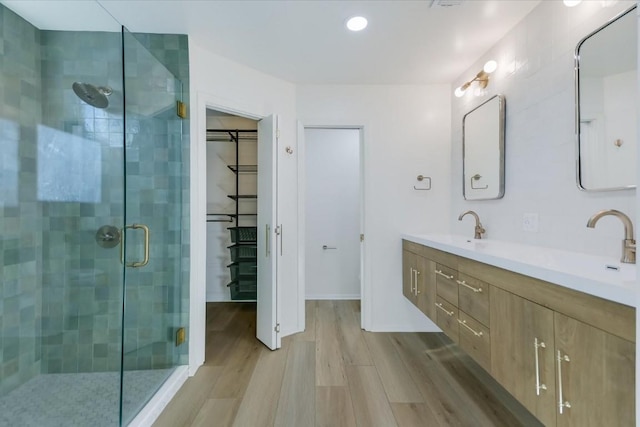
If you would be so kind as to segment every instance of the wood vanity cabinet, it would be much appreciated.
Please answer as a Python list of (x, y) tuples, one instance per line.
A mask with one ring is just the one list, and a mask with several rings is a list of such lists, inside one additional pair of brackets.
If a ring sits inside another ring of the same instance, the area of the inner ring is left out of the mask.
[[(630, 307), (496, 267), (405, 241), (403, 258), (422, 273), (418, 276), (429, 280), (418, 280), (417, 291), (413, 296), (416, 305), (426, 314), (454, 341), (486, 370), (546, 426), (571, 427), (632, 426), (635, 422), (635, 309)], [(430, 297), (419, 302), (423, 292)]]
[(491, 293), (492, 366), (491, 373), (500, 383), (546, 426), (633, 426), (635, 421), (634, 400), (635, 345), (631, 342), (493, 286)]
[(434, 263), (423, 257), (408, 250), (403, 250), (403, 295), (429, 317), (433, 319), (435, 315), (435, 297), (436, 289), (434, 271)]
[(415, 271), (417, 264), (417, 259), (418, 255), (406, 250), (403, 250), (403, 256), (402, 260), (403, 266), (403, 295), (412, 303), (417, 306), (417, 294), (414, 287), (415, 277), (416, 276)]
[(554, 312), (556, 373), (557, 405), (568, 402), (571, 408), (563, 408), (563, 414), (557, 412), (556, 425), (560, 427), (571, 426), (635, 426), (635, 344), (592, 326), (556, 312)]
[(491, 373), (494, 378), (546, 426), (555, 426), (556, 410), (555, 366), (554, 349), (554, 314), (551, 310), (496, 287), (492, 287), (490, 293), (490, 310), (492, 337), (492, 356)]
[(405, 241), (403, 245), (403, 289), (416, 289), (406, 283), (411, 273), (411, 265), (419, 265), (419, 269), (418, 293), (407, 297), (411, 301), (425, 314), (439, 326), (447, 336), (455, 342), (475, 360), (488, 371), (490, 371), (491, 361), (488, 298), (489, 288), (487, 284), (469, 276), (459, 275), (458, 268), (458, 257)]

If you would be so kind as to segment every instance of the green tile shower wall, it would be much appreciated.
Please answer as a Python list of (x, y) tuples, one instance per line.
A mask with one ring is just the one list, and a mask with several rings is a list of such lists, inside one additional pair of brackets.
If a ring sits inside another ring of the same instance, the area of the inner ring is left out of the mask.
[(0, 197), (0, 229), (2, 233), (0, 246), (0, 396), (39, 374), (41, 357), (40, 338), (41, 295), (42, 235), (43, 220), (42, 205), (36, 201), (36, 143), (36, 125), (41, 119), (40, 32), (11, 11), (0, 5), (0, 107), (0, 175), (2, 186)]
[[(127, 119), (139, 120), (140, 127), (150, 130), (145, 134), (132, 134), (131, 145), (127, 153), (127, 214), (138, 215), (129, 218), (149, 225), (152, 230), (152, 248), (162, 251), (156, 254), (156, 259), (179, 256), (182, 260), (181, 266), (155, 263), (151, 262), (145, 269), (128, 275), (138, 286), (128, 286), (132, 282), (127, 279), (127, 290), (133, 298), (129, 299), (140, 303), (128, 305), (127, 313), (131, 313), (132, 319), (125, 319), (125, 369), (142, 369), (147, 367), (150, 356), (153, 367), (160, 367), (163, 363), (184, 365), (188, 363), (188, 343), (177, 347), (174, 343), (176, 328), (188, 326), (189, 240), (189, 171), (188, 167), (189, 151), (189, 119), (176, 120), (175, 111), (171, 109), (153, 119), (141, 119), (132, 114)], [(182, 101), (189, 105), (189, 77), (188, 38), (184, 35), (141, 34), (135, 33), (134, 38), (182, 82)], [(135, 76), (148, 70), (150, 58), (145, 54), (137, 54), (137, 61), (128, 60), (132, 55), (124, 54), (127, 61), (127, 72), (133, 76), (128, 82), (136, 84)], [(153, 171), (170, 179), (156, 179), (151, 187), (132, 187), (130, 178)], [(150, 289), (154, 292), (152, 306), (139, 302), (147, 300)], [(160, 326), (150, 331), (146, 320), (150, 318)], [(176, 222), (168, 218), (182, 214), (181, 222)], [(124, 43), (131, 49), (136, 48), (135, 43)], [(147, 297), (141, 297), (139, 293), (147, 291)], [(132, 206), (131, 200), (139, 200), (138, 204)], [(141, 330), (146, 335), (140, 336)], [(161, 315), (162, 310), (168, 314)], [(138, 339), (133, 338), (137, 332)]]
[[(51, 258), (54, 271), (56, 262), (65, 264), (65, 276), (58, 275), (58, 284), (52, 283), (53, 293), (58, 300), (43, 306), (43, 373), (115, 370), (120, 367), (120, 344), (122, 279), (117, 250), (102, 249), (96, 245), (93, 237), (96, 229), (103, 224), (121, 225), (123, 212), (122, 146), (124, 127), (122, 116), (120, 43), (120, 36), (107, 33), (77, 33), (44, 31), (43, 36), (43, 74), (54, 76), (43, 85), (51, 95), (45, 100), (47, 125), (100, 143), (102, 155), (102, 196), (100, 204), (55, 203), (49, 216), (66, 219), (55, 224), (62, 227), (51, 240), (51, 254), (57, 254), (57, 260)], [(181, 311), (189, 305), (177, 300), (188, 282), (178, 264), (153, 260), (183, 257), (181, 239), (188, 231), (173, 220), (185, 209), (180, 191), (180, 177), (184, 178), (181, 148), (188, 149), (188, 135), (180, 135), (189, 125), (175, 121), (167, 128), (166, 121), (175, 115), (173, 110), (163, 116), (148, 117), (135, 111), (150, 109), (127, 101), (126, 171), (126, 223), (144, 223), (152, 230), (151, 262), (141, 270), (128, 269), (126, 276), (124, 331), (124, 366), (126, 370), (160, 368), (186, 362), (186, 345), (176, 348), (172, 341), (176, 328), (188, 324)], [(77, 98), (70, 89), (73, 82), (78, 80), (98, 85), (108, 84), (115, 92), (109, 99), (115, 103), (104, 111), (90, 107)], [(151, 69), (152, 58), (143, 51), (125, 55), (126, 90), (133, 93), (137, 79)], [(157, 51), (164, 42), (173, 50), (185, 36), (147, 35)], [(131, 50), (138, 49), (133, 41), (125, 39), (125, 47)], [(130, 242), (140, 242), (139, 236), (130, 231)], [(65, 241), (66, 252), (53, 247)], [(51, 329), (45, 328), (44, 320), (49, 320)], [(79, 279), (67, 277), (75, 272)], [(57, 71), (45, 74), (49, 67)], [(139, 253), (132, 245), (130, 253)], [(76, 64), (80, 55), (83, 63)]]
[[(122, 277), (117, 250), (102, 249), (95, 244), (94, 232), (102, 224), (122, 225), (123, 206), (122, 149), (123, 133), (120, 34), (109, 33), (39, 31), (0, 4), (0, 177), (3, 183), (0, 198), (2, 239), (0, 243), (0, 368), (0, 396), (40, 373), (106, 371), (120, 368)], [(142, 369), (187, 363), (187, 346), (174, 347), (172, 341), (176, 328), (188, 325), (189, 242), (188, 169), (189, 147), (188, 120), (169, 128), (158, 125), (157, 119), (139, 120), (140, 130), (126, 141), (129, 149), (127, 167), (133, 178), (127, 182), (128, 190), (139, 193), (139, 204), (132, 207), (130, 218), (136, 213), (155, 230), (164, 230), (152, 236), (163, 255), (182, 258), (181, 266), (175, 268), (153, 262), (133, 280), (128, 281), (127, 307), (132, 309), (125, 317), (125, 368)], [(76, 201), (38, 201), (38, 124), (44, 127), (65, 132), (96, 147), (102, 172), (99, 204)], [(188, 103), (188, 60), (187, 37), (179, 35), (137, 35), (137, 38), (183, 82), (183, 100)], [(99, 110), (82, 103), (70, 89), (75, 80), (114, 88), (109, 109)], [(182, 177), (182, 195), (169, 177), (136, 181), (135, 176), (145, 172), (166, 172), (172, 177)], [(168, 225), (163, 217), (170, 212), (182, 212), (182, 224)], [(181, 152), (169, 149), (170, 143), (181, 144)], [(170, 314), (158, 314), (164, 308), (170, 308)], [(5, 188), (13, 181), (16, 188)], [(151, 130), (152, 139), (143, 133)], [(173, 239), (180, 243), (167, 244)]]
[[(88, 189), (97, 196), (97, 200), (84, 203), (77, 199), (78, 193), (68, 192), (54, 179), (55, 201), (47, 201), (48, 195), (41, 195), (45, 221), (43, 232), (42, 307), (42, 373), (64, 373), (118, 370), (120, 366), (122, 295), (122, 269), (117, 248), (105, 249), (98, 246), (93, 238), (98, 227), (107, 224), (122, 226), (124, 214), (123, 194), (124, 176), (122, 145), (123, 137), (121, 37), (119, 33), (93, 32), (41, 31), (42, 67), (42, 94), (43, 126), (63, 132), (60, 145), (53, 148), (54, 152), (64, 150), (72, 135), (88, 150), (93, 149), (100, 170), (92, 173), (100, 175), (99, 184)], [(105, 109), (93, 108), (82, 101), (73, 93), (72, 86), (75, 81), (113, 88), (109, 107)], [(54, 167), (53, 175), (63, 181), (75, 181), (84, 177), (71, 176), (69, 162), (58, 170), (47, 159), (48, 153), (40, 149), (39, 170)]]

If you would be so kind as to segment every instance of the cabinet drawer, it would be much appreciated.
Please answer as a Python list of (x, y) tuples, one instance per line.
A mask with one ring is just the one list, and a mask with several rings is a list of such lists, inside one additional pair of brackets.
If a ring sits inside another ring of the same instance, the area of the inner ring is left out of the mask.
[(441, 264), (436, 264), (435, 274), (436, 272), (436, 283), (437, 295), (445, 299), (450, 303), (457, 307), (458, 305), (458, 286), (457, 281), (458, 275), (457, 271)]
[(491, 372), (491, 343), (490, 330), (472, 317), (460, 309), (458, 318), (459, 326), (459, 346), (466, 352), (479, 364), (488, 372)]
[(436, 299), (436, 323), (443, 331), (447, 336), (455, 342), (458, 342), (458, 309), (454, 306), (439, 296)]
[(458, 308), (468, 314), (488, 328), (490, 324), (489, 309), (489, 285), (486, 283), (472, 277), (460, 273), (458, 276), (459, 293), (458, 300)]

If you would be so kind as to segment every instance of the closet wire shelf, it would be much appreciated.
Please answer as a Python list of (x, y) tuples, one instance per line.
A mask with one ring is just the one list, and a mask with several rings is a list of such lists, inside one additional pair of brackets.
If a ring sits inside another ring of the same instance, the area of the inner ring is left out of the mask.
[[(206, 137), (208, 142), (232, 142), (235, 146), (235, 163), (226, 166), (235, 174), (235, 193), (226, 196), (235, 201), (235, 213), (213, 213), (207, 215), (207, 222), (232, 222), (236, 225), (228, 228), (232, 244), (229, 248), (232, 262), (228, 266), (230, 273), (231, 281), (227, 286), (230, 290), (231, 300), (256, 300), (257, 296), (257, 226), (239, 226), (240, 217), (258, 216), (256, 212), (246, 213), (247, 206), (243, 205), (245, 213), (240, 213), (240, 201), (257, 201), (257, 194), (240, 194), (240, 184), (239, 175), (244, 174), (257, 174), (259, 166), (251, 164), (240, 164), (240, 158), (239, 154), (242, 143), (246, 141), (252, 141), (257, 142), (257, 130), (223, 129), (207, 129)], [(218, 217), (224, 217), (229, 218), (223, 220)]]

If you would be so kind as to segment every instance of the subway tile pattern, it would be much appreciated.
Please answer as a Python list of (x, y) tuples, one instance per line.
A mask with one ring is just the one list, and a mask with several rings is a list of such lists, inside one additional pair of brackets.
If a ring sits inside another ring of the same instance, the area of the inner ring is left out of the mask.
[[(632, 219), (635, 215), (635, 190), (597, 193), (584, 193), (576, 186), (576, 164), (574, 92), (574, 50), (579, 40), (634, 3), (630, 1), (610, 2), (584, 2), (573, 8), (565, 7), (562, 2), (543, 1), (515, 27), (454, 82), (453, 89), (475, 75), (488, 59), (495, 59), (499, 66), (493, 74), (485, 96), (475, 97), (470, 89), (463, 98), (452, 98), (452, 206), (451, 229), (453, 233), (472, 236), (473, 231), (468, 222), (457, 221), (457, 214), (471, 208), (479, 214), (490, 238), (619, 258), (622, 228), (617, 221), (600, 222), (596, 229), (586, 229), (586, 222), (592, 214), (602, 209), (615, 208), (627, 213)], [(487, 201), (464, 201), (462, 194), (462, 120), (465, 113), (498, 92), (506, 96), (505, 175), (505, 195), (503, 199)], [(539, 217), (539, 232), (523, 231), (524, 213), (537, 213)]]
[[(182, 133), (181, 171), (182, 181), (182, 231), (181, 256), (182, 262), (180, 280), (182, 284), (179, 313), (178, 326), (188, 325), (189, 319), (189, 291), (190, 269), (189, 259), (190, 249), (190, 206), (189, 202), (190, 194), (189, 144), (190, 138), (190, 122), (189, 60), (188, 39), (187, 35), (163, 34), (150, 34), (134, 33), (135, 38), (152, 53), (162, 64), (182, 82), (182, 100), (188, 107), (187, 118), (181, 121)], [(188, 365), (188, 345), (174, 347), (174, 360), (177, 360), (179, 365)], [(181, 124), (174, 122), (174, 126)]]
[[(127, 168), (127, 222), (146, 222), (152, 230), (152, 260), (146, 268), (127, 273), (124, 352), (125, 370), (161, 368), (187, 363), (187, 345), (174, 346), (175, 330), (188, 323), (189, 243), (188, 169), (189, 149), (188, 121), (172, 120), (168, 127), (163, 119), (175, 116), (175, 104), (169, 111), (149, 111), (143, 99), (132, 105), (124, 129), (121, 38), (120, 33), (40, 31), (0, 4), (0, 153), (2, 188), (0, 195), (2, 239), (0, 243), (0, 333), (0, 397), (39, 374), (115, 371), (120, 369), (123, 292), (123, 270), (118, 249), (103, 249), (96, 244), (95, 231), (103, 224), (123, 225), (125, 208), (123, 165)], [(188, 48), (186, 35), (136, 35), (182, 82), (183, 100), (188, 103)], [(75, 81), (113, 88), (107, 109), (93, 108), (76, 97), (71, 88)], [(153, 61), (142, 53), (127, 62), (127, 73), (143, 75)], [(131, 233), (129, 254), (136, 255), (137, 231)], [(159, 257), (180, 262), (152, 262)], [(61, 174), (61, 180), (46, 179)], [(123, 151), (123, 140), (126, 146), (126, 164)]]
[[(152, 366), (157, 367), (169, 362), (180, 365), (188, 364), (188, 345), (175, 346), (175, 335), (178, 327), (188, 326), (189, 284), (189, 161), (189, 119), (180, 120), (176, 118), (174, 106), (160, 99), (147, 89), (143, 100), (158, 99), (160, 104), (168, 106), (164, 113), (152, 119), (128, 115), (128, 124), (135, 123), (130, 130), (131, 145), (127, 151), (127, 206), (128, 222), (137, 221), (148, 223), (153, 230), (152, 238), (156, 243), (151, 246), (161, 252), (155, 255), (156, 259), (182, 257), (182, 266), (149, 263), (148, 268), (128, 274), (140, 288), (128, 287), (135, 301), (148, 300), (135, 294), (149, 293), (149, 286), (154, 285), (153, 304), (137, 304), (137, 313), (126, 310), (138, 319), (136, 324), (125, 321), (125, 369), (143, 369), (151, 351)], [(188, 53), (188, 39), (183, 35), (142, 34), (134, 33), (135, 40), (147, 49), (169, 72), (177, 77), (182, 84), (173, 88), (189, 106)], [(148, 65), (153, 60), (133, 42), (125, 44), (138, 52), (124, 52), (128, 65), (129, 84), (145, 84), (149, 80)], [(136, 188), (129, 184), (131, 179), (143, 179), (152, 171), (157, 176), (151, 186)], [(151, 341), (140, 336), (141, 331), (148, 331), (148, 318), (164, 325), (164, 329), (158, 327), (153, 331)], [(167, 75), (166, 71), (153, 67), (152, 75), (161, 78)], [(170, 219), (182, 215), (182, 223)], [(134, 133), (137, 127), (148, 131)], [(139, 350), (131, 352), (127, 343), (131, 343), (131, 348)], [(128, 58), (137, 57), (137, 63)], [(132, 199), (140, 202), (132, 204)], [(140, 337), (135, 340), (135, 333)]]
[[(41, 31), (43, 106), (43, 124), (38, 135), (39, 157), (39, 192), (45, 212), (45, 223), (43, 228), (42, 343), (43, 352), (42, 373), (62, 373), (112, 371), (120, 369), (122, 313), (122, 282), (123, 268), (120, 262), (118, 248), (104, 249), (95, 244), (95, 231), (103, 225), (121, 226), (124, 216), (124, 172), (122, 146), (123, 135), (122, 96), (121, 38), (119, 33), (87, 32)], [(113, 91), (106, 109), (94, 108), (77, 97), (72, 89), (74, 81), (110, 87)], [(82, 181), (83, 189), (77, 189), (77, 194), (56, 181), (70, 182)], [(78, 145), (73, 156), (64, 156), (65, 151), (74, 141)], [(90, 168), (73, 175), (73, 167), (78, 162)], [(85, 175), (91, 174), (98, 178), (90, 182)], [(91, 200), (81, 197), (85, 193), (96, 198)], [(41, 187), (49, 189), (51, 194), (46, 194)], [(45, 182), (45, 177), (52, 177), (52, 182)], [(45, 139), (42, 135), (55, 135)]]
[(2, 233), (0, 246), (0, 396), (39, 374), (42, 355), (40, 338), (42, 298), (42, 280), (41, 273), (43, 236), (41, 232), (44, 222), (42, 205), (36, 199), (36, 125), (41, 121), (41, 63), (40, 32), (16, 14), (0, 5), (0, 101), (0, 158), (2, 191), (0, 195), (0, 229)]

